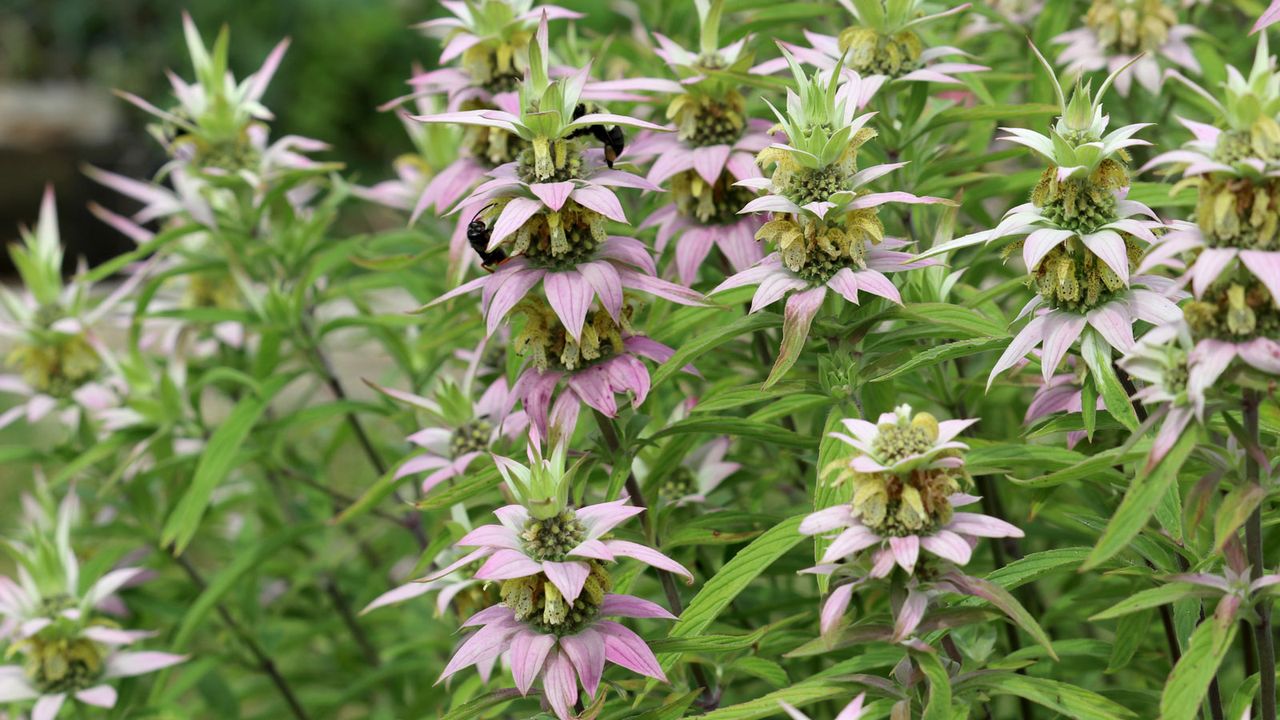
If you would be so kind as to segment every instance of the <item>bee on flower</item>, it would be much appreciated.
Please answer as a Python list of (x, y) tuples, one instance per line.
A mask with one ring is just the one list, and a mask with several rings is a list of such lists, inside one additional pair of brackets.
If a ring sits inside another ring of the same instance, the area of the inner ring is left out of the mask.
[(1159, 93), (1162, 82), (1160, 58), (1194, 74), (1202, 72), (1200, 66), (1187, 41), (1200, 32), (1194, 26), (1179, 23), (1176, 9), (1166, 0), (1093, 0), (1083, 18), (1084, 26), (1058, 35), (1053, 42), (1064, 46), (1057, 59), (1069, 76), (1101, 70), (1115, 74), (1122, 68), (1132, 65), (1132, 75), (1119, 74), (1114, 83), (1121, 96), (1129, 96), (1133, 77), (1148, 92), (1154, 95)]
[(798, 358), (812, 323), (830, 289), (855, 305), (862, 291), (900, 304), (900, 293), (884, 273), (910, 270), (929, 263), (909, 263), (910, 253), (899, 251), (908, 241), (887, 237), (878, 209), (888, 203), (921, 204), (950, 203), (941, 198), (923, 197), (900, 191), (873, 192), (868, 185), (906, 164), (894, 163), (858, 168), (858, 150), (877, 134), (866, 126), (873, 113), (858, 115), (877, 83), (838, 68), (806, 76), (792, 56), (786, 54), (798, 87), (787, 91), (786, 113), (772, 108), (789, 143), (775, 143), (760, 153), (759, 164), (772, 171), (770, 176), (739, 181), (738, 185), (766, 192), (743, 207), (741, 213), (769, 212), (770, 218), (755, 235), (775, 250), (754, 266), (723, 281), (711, 294), (748, 285), (758, 285), (750, 310), (755, 312), (787, 296), (781, 349), (765, 387), (777, 382)]

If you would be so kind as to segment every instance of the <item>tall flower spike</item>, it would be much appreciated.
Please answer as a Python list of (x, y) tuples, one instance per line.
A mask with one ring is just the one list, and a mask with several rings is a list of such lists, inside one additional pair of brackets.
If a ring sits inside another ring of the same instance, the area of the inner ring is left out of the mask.
[[(955, 75), (988, 70), (985, 66), (941, 59), (968, 54), (952, 46), (926, 47), (917, 30), (922, 25), (967, 10), (971, 3), (965, 3), (938, 13), (926, 14), (923, 10), (924, 0), (839, 0), (841, 5), (852, 15), (855, 23), (835, 37), (805, 30), (804, 34), (811, 44), (809, 48), (783, 43), (783, 47), (803, 63), (829, 70), (841, 64), (865, 77), (878, 76), (889, 82), (926, 82), (957, 84), (963, 82)], [(785, 57), (761, 64), (755, 70), (771, 74), (785, 69), (789, 60)]]
[(1218, 127), (1185, 119), (1180, 120), (1194, 136), (1180, 149), (1156, 156), (1146, 167), (1169, 166), (1183, 174), (1182, 184), (1194, 186), (1198, 192), (1194, 223), (1179, 223), (1158, 241), (1141, 266), (1143, 270), (1164, 267), (1180, 273), (1181, 284), (1189, 286), (1195, 298), (1182, 308), (1197, 346), (1194, 355), (1219, 376), (1237, 356), (1251, 369), (1270, 375), (1280, 374), (1280, 269), (1280, 77), (1265, 34), (1261, 34), (1248, 77), (1230, 66), (1222, 101), (1185, 78), (1177, 76), (1214, 106)]
[(580, 100), (590, 70), (586, 67), (569, 77), (552, 79), (548, 70), (547, 26), (544, 18), (530, 51), (530, 70), (520, 91), (520, 114), (498, 111), (464, 111), (417, 117), (420, 122), (459, 123), (502, 128), (529, 142), (516, 161), (492, 170), (491, 180), (479, 186), (458, 208), (482, 224), (489, 241), (484, 250), (504, 259), (495, 272), (467, 283), (432, 302), (428, 307), (462, 294), (482, 290), (488, 331), (493, 333), (506, 315), (540, 283), (547, 301), (571, 338), (580, 343), (588, 310), (595, 301), (619, 323), (623, 291), (628, 289), (687, 304), (701, 303), (699, 294), (658, 278), (652, 257), (639, 240), (607, 235), (606, 221), (628, 222), (613, 187), (659, 189), (638, 176), (605, 167), (615, 149), (611, 139), (605, 149), (585, 146), (592, 129), (624, 126), (663, 130), (652, 123), (604, 112), (592, 112)]
[[(1200, 32), (1194, 26), (1178, 23), (1177, 11), (1165, 0), (1093, 0), (1083, 19), (1085, 26), (1060, 34), (1052, 42), (1065, 46), (1057, 58), (1059, 63), (1066, 65), (1065, 72), (1071, 76), (1105, 69), (1114, 75), (1122, 67), (1133, 65), (1133, 76), (1149, 93), (1158, 94), (1162, 81), (1160, 57), (1194, 74), (1200, 74), (1200, 66), (1186, 40)], [(1131, 75), (1118, 75), (1116, 82), (1117, 91), (1124, 97), (1130, 93)]]
[(753, 237), (761, 222), (756, 216), (740, 216), (736, 212), (754, 196), (750, 189), (733, 185), (737, 181), (761, 176), (753, 157), (770, 144), (768, 121), (748, 119), (740, 83), (723, 73), (750, 73), (751, 54), (745, 52), (747, 37), (723, 48), (719, 44), (718, 30), (725, 0), (696, 0), (701, 26), (699, 52), (690, 52), (662, 34), (654, 33), (659, 46), (655, 51), (681, 80), (660, 86), (673, 96), (665, 113), (674, 124), (675, 133), (656, 135), (638, 145), (637, 153), (656, 157), (647, 178), (652, 184), (668, 183), (673, 202), (652, 213), (640, 227), (658, 227), (656, 250), (661, 253), (674, 241), (676, 271), (682, 283), (692, 285), (713, 246), (717, 247), (734, 271), (744, 270), (763, 258), (760, 243)]
[(1147, 205), (1126, 199), (1129, 184), (1127, 147), (1150, 144), (1133, 136), (1148, 124), (1132, 124), (1107, 133), (1108, 120), (1100, 100), (1125, 68), (1119, 68), (1106, 79), (1095, 96), (1079, 79), (1068, 97), (1046, 59), (1032, 46), (1053, 82), (1062, 113), (1047, 135), (1024, 128), (1006, 128), (1006, 140), (1026, 146), (1049, 162), (1027, 203), (1010, 209), (994, 229), (974, 233), (937, 246), (919, 256), (926, 258), (1010, 237), (1021, 237), (1004, 252), (1020, 251), (1037, 294), (1017, 317), (1032, 316), (997, 362), (988, 379), (989, 386), (999, 374), (1017, 364), (1037, 346), (1042, 346), (1041, 371), (1046, 382), (1053, 375), (1068, 352), (1086, 330), (1104, 345), (1125, 352), (1133, 346), (1133, 324), (1139, 320), (1158, 325), (1178, 318), (1181, 312), (1167, 295), (1177, 292), (1166, 278), (1132, 273), (1144, 244), (1153, 242), (1164, 225)]
[(906, 163), (877, 165), (858, 170), (857, 155), (860, 147), (876, 135), (866, 126), (872, 114), (857, 115), (879, 83), (838, 67), (806, 76), (794, 59), (787, 54), (798, 88), (788, 89), (785, 114), (772, 107), (789, 144), (774, 144), (760, 153), (758, 162), (772, 171), (770, 177), (742, 180), (736, 184), (767, 193), (744, 206), (740, 213), (770, 212), (770, 220), (759, 229), (756, 237), (774, 245), (775, 251), (754, 266), (725, 280), (712, 293), (748, 285), (759, 285), (750, 308), (753, 313), (787, 295), (782, 346), (765, 387), (777, 382), (798, 358), (810, 326), (830, 288), (853, 304), (858, 304), (860, 290), (900, 303), (899, 291), (883, 273), (918, 268), (922, 263), (907, 263), (911, 255), (896, 250), (908, 242), (885, 237), (877, 208), (890, 203), (922, 204), (951, 202), (902, 192), (872, 192), (868, 185)]

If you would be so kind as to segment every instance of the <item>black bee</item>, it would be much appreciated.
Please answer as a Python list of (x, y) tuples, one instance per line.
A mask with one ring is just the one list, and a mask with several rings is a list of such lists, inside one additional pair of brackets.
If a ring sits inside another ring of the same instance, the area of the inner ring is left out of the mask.
[[(620, 127), (616, 125), (608, 126), (597, 124), (574, 130), (568, 137), (572, 138), (589, 134), (604, 146), (604, 154), (607, 165), (612, 168), (617, 157), (623, 152), (625, 145), (624, 135)], [(598, 109), (584, 104), (580, 104), (575, 107), (573, 115), (574, 120), (598, 111)]]
[(467, 228), (467, 238), (472, 248), (481, 259), (483, 268), (490, 272), (507, 259), (507, 253), (499, 247), (491, 251), (487, 249), (492, 232), (484, 220), (478, 217), (491, 206), (487, 206), (476, 213)]

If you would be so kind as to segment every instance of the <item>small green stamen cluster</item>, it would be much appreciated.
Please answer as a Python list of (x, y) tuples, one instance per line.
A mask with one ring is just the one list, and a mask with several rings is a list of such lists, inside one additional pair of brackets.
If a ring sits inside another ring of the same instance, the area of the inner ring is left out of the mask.
[(906, 30), (890, 34), (882, 33), (872, 28), (855, 26), (845, 29), (838, 37), (839, 48), (845, 59), (845, 66), (864, 76), (879, 75), (895, 78), (908, 73), (918, 68), (924, 48), (923, 42), (914, 31)]
[(256, 168), (260, 164), (261, 154), (251, 141), (246, 127), (234, 136), (210, 139), (193, 134), (179, 135), (174, 141), (174, 147), (188, 146), (192, 148), (192, 166), (203, 169), (218, 169), (234, 175), (242, 170)]
[(816, 284), (823, 284), (843, 268), (861, 269), (865, 266), (866, 246), (880, 242), (884, 235), (884, 228), (875, 209), (859, 209), (835, 218), (829, 215), (828, 220), (842, 220), (841, 225), (830, 222), (812, 222), (805, 218), (796, 219), (791, 216), (782, 216), (765, 224), (757, 233), (757, 239), (773, 242), (779, 250), (784, 264), (800, 276)]
[(1280, 180), (1268, 179), (1257, 183), (1249, 178), (1221, 177), (1202, 177), (1199, 182), (1199, 196), (1196, 212), (1196, 221), (1211, 246), (1263, 250), (1280, 250), (1280, 237), (1277, 232), (1280, 221)]
[(27, 384), (37, 391), (58, 397), (64, 397), (98, 375), (102, 367), (102, 359), (82, 334), (72, 335), (59, 335), (45, 342), (19, 345), (8, 354), (7, 362), (17, 368)]
[(68, 693), (86, 689), (95, 685), (103, 673), (103, 648), (91, 640), (80, 637), (62, 637), (48, 638), (37, 636), (25, 640), (14, 647), (25, 655), (24, 670), (29, 681), (44, 694)]
[[(517, 231), (501, 243), (509, 255), (522, 255), (537, 267), (553, 270), (568, 270), (592, 259), (595, 252), (608, 238), (605, 216), (569, 200), (557, 212), (545, 208), (531, 216)], [(504, 204), (494, 206), (487, 214), (489, 218), (497, 218)]]
[(1059, 227), (1081, 233), (1093, 232), (1102, 226), (1117, 219), (1117, 207), (1116, 192), (1130, 185), (1128, 174), (1123, 164), (1110, 158), (1101, 162), (1096, 170), (1086, 178), (1070, 178), (1064, 181), (1058, 180), (1056, 167), (1048, 167), (1033, 190), (1031, 198), (1034, 205), (1041, 210), (1043, 215)]
[(1208, 337), (1234, 342), (1244, 341), (1257, 337), (1280, 338), (1280, 307), (1264, 285), (1251, 277), (1246, 270), (1239, 270), (1235, 276), (1221, 279), (1209, 288), (1202, 299), (1189, 302), (1184, 307), (1184, 315), (1195, 337), (1200, 338)]
[(726, 144), (731, 145), (741, 137), (746, 126), (745, 113), (745, 99), (739, 92), (731, 90), (722, 95), (714, 96), (702, 93), (686, 93), (674, 99), (667, 108), (666, 116), (676, 123), (678, 139), (696, 147)]
[(524, 327), (514, 340), (513, 346), (518, 355), (529, 356), (534, 366), (541, 370), (553, 369), (573, 371), (624, 352), (623, 333), (630, 333), (629, 319), (634, 311), (631, 305), (625, 303), (620, 316), (621, 323), (617, 322), (603, 309), (588, 310), (580, 338), (580, 343), (574, 341), (549, 305), (541, 299), (527, 298), (516, 306), (525, 319)]
[(541, 633), (560, 636), (573, 635), (589, 624), (597, 616), (605, 596), (612, 588), (612, 582), (608, 572), (602, 563), (594, 560), (586, 560), (591, 570), (581, 593), (572, 604), (566, 602), (562, 594), (542, 573), (518, 579), (505, 581), (501, 584), (500, 595), (504, 604), (513, 611), (515, 617)]
[(1094, 0), (1085, 16), (1085, 23), (1094, 33), (1102, 47), (1126, 54), (1158, 51), (1168, 40), (1170, 30), (1177, 22), (1177, 13), (1162, 0)]
[(585, 526), (578, 520), (574, 511), (567, 508), (558, 515), (542, 520), (530, 519), (520, 535), (526, 553), (532, 558), (538, 561), (563, 561), (567, 553), (579, 544), (585, 539)]
[(659, 495), (665, 501), (670, 502), (694, 493), (697, 489), (697, 482), (692, 470), (681, 464), (665, 477), (659, 488)]
[(475, 419), (455, 429), (450, 441), (450, 449), (451, 457), (456, 458), (471, 452), (482, 452), (488, 449), (493, 430), (492, 422), (482, 419)]
[(693, 217), (703, 224), (727, 225), (739, 220), (738, 211), (755, 196), (749, 189), (734, 186), (732, 177), (723, 173), (714, 184), (709, 184), (695, 171), (690, 170), (678, 174), (673, 177), (670, 184), (670, 191), (675, 200), (679, 212), (686, 217)]
[(930, 413), (917, 413), (914, 418), (900, 417), (896, 424), (882, 423), (878, 426), (879, 432), (872, 445), (876, 458), (886, 465), (897, 463), (913, 455), (925, 454), (932, 447), (938, 436), (938, 423)]

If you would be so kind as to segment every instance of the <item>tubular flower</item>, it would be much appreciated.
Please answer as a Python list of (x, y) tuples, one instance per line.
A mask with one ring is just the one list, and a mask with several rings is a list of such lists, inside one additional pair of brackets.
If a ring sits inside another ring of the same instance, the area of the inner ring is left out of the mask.
[[(1063, 33), (1052, 39), (1055, 44), (1065, 45), (1058, 57), (1058, 62), (1066, 65), (1065, 72), (1069, 75), (1086, 73), (1104, 69), (1111, 73), (1131, 64), (1138, 82), (1150, 93), (1158, 94), (1162, 82), (1160, 57), (1195, 74), (1202, 71), (1186, 40), (1200, 32), (1192, 26), (1178, 23), (1177, 11), (1164, 0), (1093, 0), (1084, 18), (1084, 27)], [(1128, 96), (1132, 77), (1120, 74), (1115, 83), (1117, 90), (1122, 96)]]
[(579, 601), (585, 602), (609, 582), (605, 564), (626, 557), (681, 576), (692, 583), (692, 575), (679, 564), (659, 552), (638, 543), (610, 538), (610, 531), (645, 508), (629, 505), (626, 499), (577, 508), (568, 506), (568, 485), (577, 467), (565, 469), (566, 451), (562, 442), (555, 445), (550, 457), (542, 457), (531, 442), (529, 467), (498, 455), (493, 458), (511, 491), (524, 504), (506, 506), (495, 511), (499, 523), (477, 527), (458, 541), (456, 546), (476, 548), (454, 563), (424, 578), (429, 582), (483, 558), (484, 562), (474, 575), (475, 579), (501, 582), (501, 594), (506, 604), (516, 610), (521, 620), (537, 615), (546, 625), (563, 623)]
[(725, 48), (719, 47), (718, 32), (724, 0), (697, 2), (701, 23), (701, 47), (698, 53), (688, 51), (665, 36), (654, 33), (660, 47), (655, 50), (681, 82), (666, 81), (662, 88), (673, 96), (665, 111), (676, 132), (653, 136), (643, 146), (643, 153), (657, 156), (646, 178), (652, 184), (668, 183), (673, 201), (650, 215), (640, 227), (658, 226), (656, 247), (660, 254), (674, 239), (676, 271), (681, 282), (689, 286), (697, 280), (698, 271), (714, 244), (735, 271), (742, 271), (762, 258), (761, 246), (754, 236), (760, 224), (760, 218), (736, 214), (755, 194), (749, 189), (736, 186), (735, 182), (761, 176), (754, 155), (769, 146), (768, 122), (746, 118), (746, 100), (737, 84), (708, 73), (716, 71), (749, 72), (750, 55), (744, 54), (745, 38)]
[[(1027, 146), (1050, 163), (1031, 195), (1031, 202), (1012, 208), (994, 229), (976, 233), (939, 245), (920, 256), (926, 257), (1011, 236), (1026, 236), (1005, 249), (1006, 255), (1021, 249), (1036, 295), (1017, 317), (1032, 316), (992, 369), (988, 384), (1042, 344), (1041, 373), (1047, 382), (1078, 338), (1087, 332), (1105, 345), (1123, 352), (1133, 347), (1133, 323), (1139, 320), (1157, 325), (1181, 316), (1176, 304), (1166, 296), (1175, 293), (1173, 283), (1163, 278), (1133, 273), (1144, 243), (1152, 242), (1165, 226), (1145, 204), (1125, 199), (1129, 185), (1126, 148), (1149, 143), (1132, 136), (1147, 125), (1137, 123), (1106, 133), (1109, 117), (1103, 114), (1101, 99), (1123, 68), (1107, 78), (1096, 97), (1078, 81), (1069, 101), (1059, 82), (1053, 77), (1062, 114), (1047, 136), (1028, 129), (1006, 128), (1006, 140)], [(1050, 65), (1035, 52), (1052, 76)]]
[(610, 124), (662, 129), (650, 123), (607, 113), (582, 113), (579, 101), (589, 68), (553, 82), (546, 73), (547, 33), (544, 21), (531, 48), (531, 71), (522, 90), (522, 115), (496, 111), (455, 112), (415, 118), (423, 122), (476, 124), (503, 128), (530, 142), (517, 161), (501, 166), (458, 207), (463, 210), (480, 208), (475, 220), (484, 222), (490, 239), (485, 250), (505, 258), (493, 274), (470, 281), (432, 302), (431, 306), (461, 294), (481, 289), (489, 333), (495, 331), (503, 318), (540, 282), (549, 303), (575, 342), (581, 341), (587, 311), (595, 299), (618, 323), (623, 289), (631, 289), (687, 304), (700, 303), (700, 296), (680, 286), (658, 279), (652, 257), (640, 241), (606, 234), (606, 221), (627, 222), (621, 206), (611, 187), (658, 189), (637, 176), (602, 167), (600, 148), (586, 149), (580, 135), (591, 128)]
[(0, 429), (22, 419), (33, 424), (55, 411), (63, 412), (68, 424), (74, 426), (82, 413), (103, 410), (119, 401), (111, 380), (114, 359), (93, 330), (140, 284), (141, 273), (128, 279), (106, 297), (96, 297), (91, 283), (84, 278), (85, 267), (67, 283), (61, 276), (63, 257), (54, 192), (50, 186), (45, 192), (35, 229), (21, 229), (21, 242), (10, 245), (8, 253), (24, 285), (22, 294), (0, 287), (0, 304), (8, 317), (0, 321), (0, 335), (8, 339), (9, 350), (3, 361), (17, 373), (0, 375), (0, 391), (24, 398), (0, 415)]
[[(513, 350), (528, 358), (508, 397), (509, 408), (518, 398), (536, 429), (546, 437), (550, 424), (568, 435), (575, 426), (583, 403), (611, 418), (618, 413), (617, 395), (630, 395), (632, 408), (638, 408), (647, 398), (650, 385), (649, 372), (642, 359), (663, 363), (675, 353), (671, 348), (634, 332), (629, 321), (635, 311), (635, 303), (625, 303), (618, 313), (612, 314), (603, 308), (587, 311), (579, 338), (574, 338), (552, 307), (539, 299), (527, 298), (515, 309), (524, 319), (523, 329), (513, 340)], [(563, 380), (565, 390), (555, 397)]]
[(608, 616), (638, 618), (675, 619), (673, 615), (655, 604), (640, 598), (600, 590), (583, 595), (563, 622), (550, 625), (537, 617), (522, 616), (520, 610), (508, 604), (492, 606), (471, 617), (462, 627), (479, 629), (460, 645), (441, 675), (440, 681), (473, 664), (492, 663), (501, 656), (506, 657), (518, 690), (526, 695), (535, 682), (541, 682), (543, 695), (559, 719), (568, 720), (575, 718), (580, 685), (589, 701), (597, 695), (606, 661), (642, 675), (666, 682), (666, 678), (655, 656), (641, 637), (620, 623), (602, 618)]
[(706, 503), (709, 495), (729, 476), (741, 469), (741, 464), (723, 460), (730, 446), (730, 438), (720, 437), (701, 446), (686, 456), (670, 475), (660, 481), (659, 496), (676, 507)]
[[(782, 45), (802, 62), (830, 71), (839, 64), (865, 77), (880, 76), (890, 82), (932, 82), (950, 84), (962, 83), (955, 75), (988, 70), (985, 66), (960, 62), (938, 62), (944, 58), (968, 55), (960, 49), (948, 46), (927, 47), (916, 30), (922, 25), (966, 10), (971, 4), (965, 3), (939, 13), (924, 14), (922, 0), (839, 0), (841, 5), (853, 15), (855, 24), (835, 36), (803, 31), (812, 47), (808, 48), (786, 44)], [(770, 74), (785, 69), (787, 60), (783, 58), (766, 62), (757, 67), (757, 71)]]
[[(881, 416), (877, 424), (853, 418), (842, 421), (848, 433), (831, 434), (854, 448), (856, 454), (839, 471), (834, 482), (851, 484), (851, 501), (814, 512), (801, 523), (800, 530), (805, 535), (824, 535), (838, 531), (821, 558), (820, 564), (807, 571), (843, 580), (852, 577), (852, 582), (839, 585), (828, 598), (821, 613), (822, 633), (830, 633), (848, 606), (854, 589), (867, 580), (888, 577), (897, 566), (909, 576), (922, 571), (921, 549), (957, 565), (967, 564), (978, 537), (1022, 537), (1022, 531), (1004, 521), (977, 513), (955, 512), (952, 508), (969, 504), (979, 499), (960, 491), (968, 480), (962, 452), (968, 447), (954, 437), (977, 420), (954, 420), (939, 422), (929, 413), (913, 413), (908, 405)], [(858, 558), (871, 549), (868, 569), (842, 560)], [(899, 636), (906, 637), (919, 619), (915, 619)], [(926, 597), (920, 592), (920, 615)], [(936, 574), (931, 567), (926, 576)]]
[(855, 115), (878, 83), (863, 81), (855, 72), (819, 71), (809, 78), (788, 55), (800, 91), (788, 89), (786, 114), (773, 109), (790, 144), (775, 144), (760, 153), (761, 165), (772, 168), (771, 177), (746, 180), (737, 184), (768, 193), (748, 203), (740, 213), (769, 212), (772, 218), (759, 229), (756, 237), (773, 244), (776, 250), (751, 268), (726, 279), (712, 293), (746, 285), (759, 285), (750, 308), (753, 313), (792, 292), (786, 303), (782, 348), (767, 384), (778, 381), (798, 355), (829, 288), (857, 305), (860, 290), (900, 303), (898, 289), (882, 273), (922, 267), (920, 263), (908, 264), (909, 254), (894, 251), (907, 243), (885, 237), (877, 208), (888, 203), (945, 203), (949, 201), (902, 192), (871, 192), (867, 185), (903, 165), (899, 163), (857, 168), (857, 150), (876, 134), (865, 126), (872, 114)]

